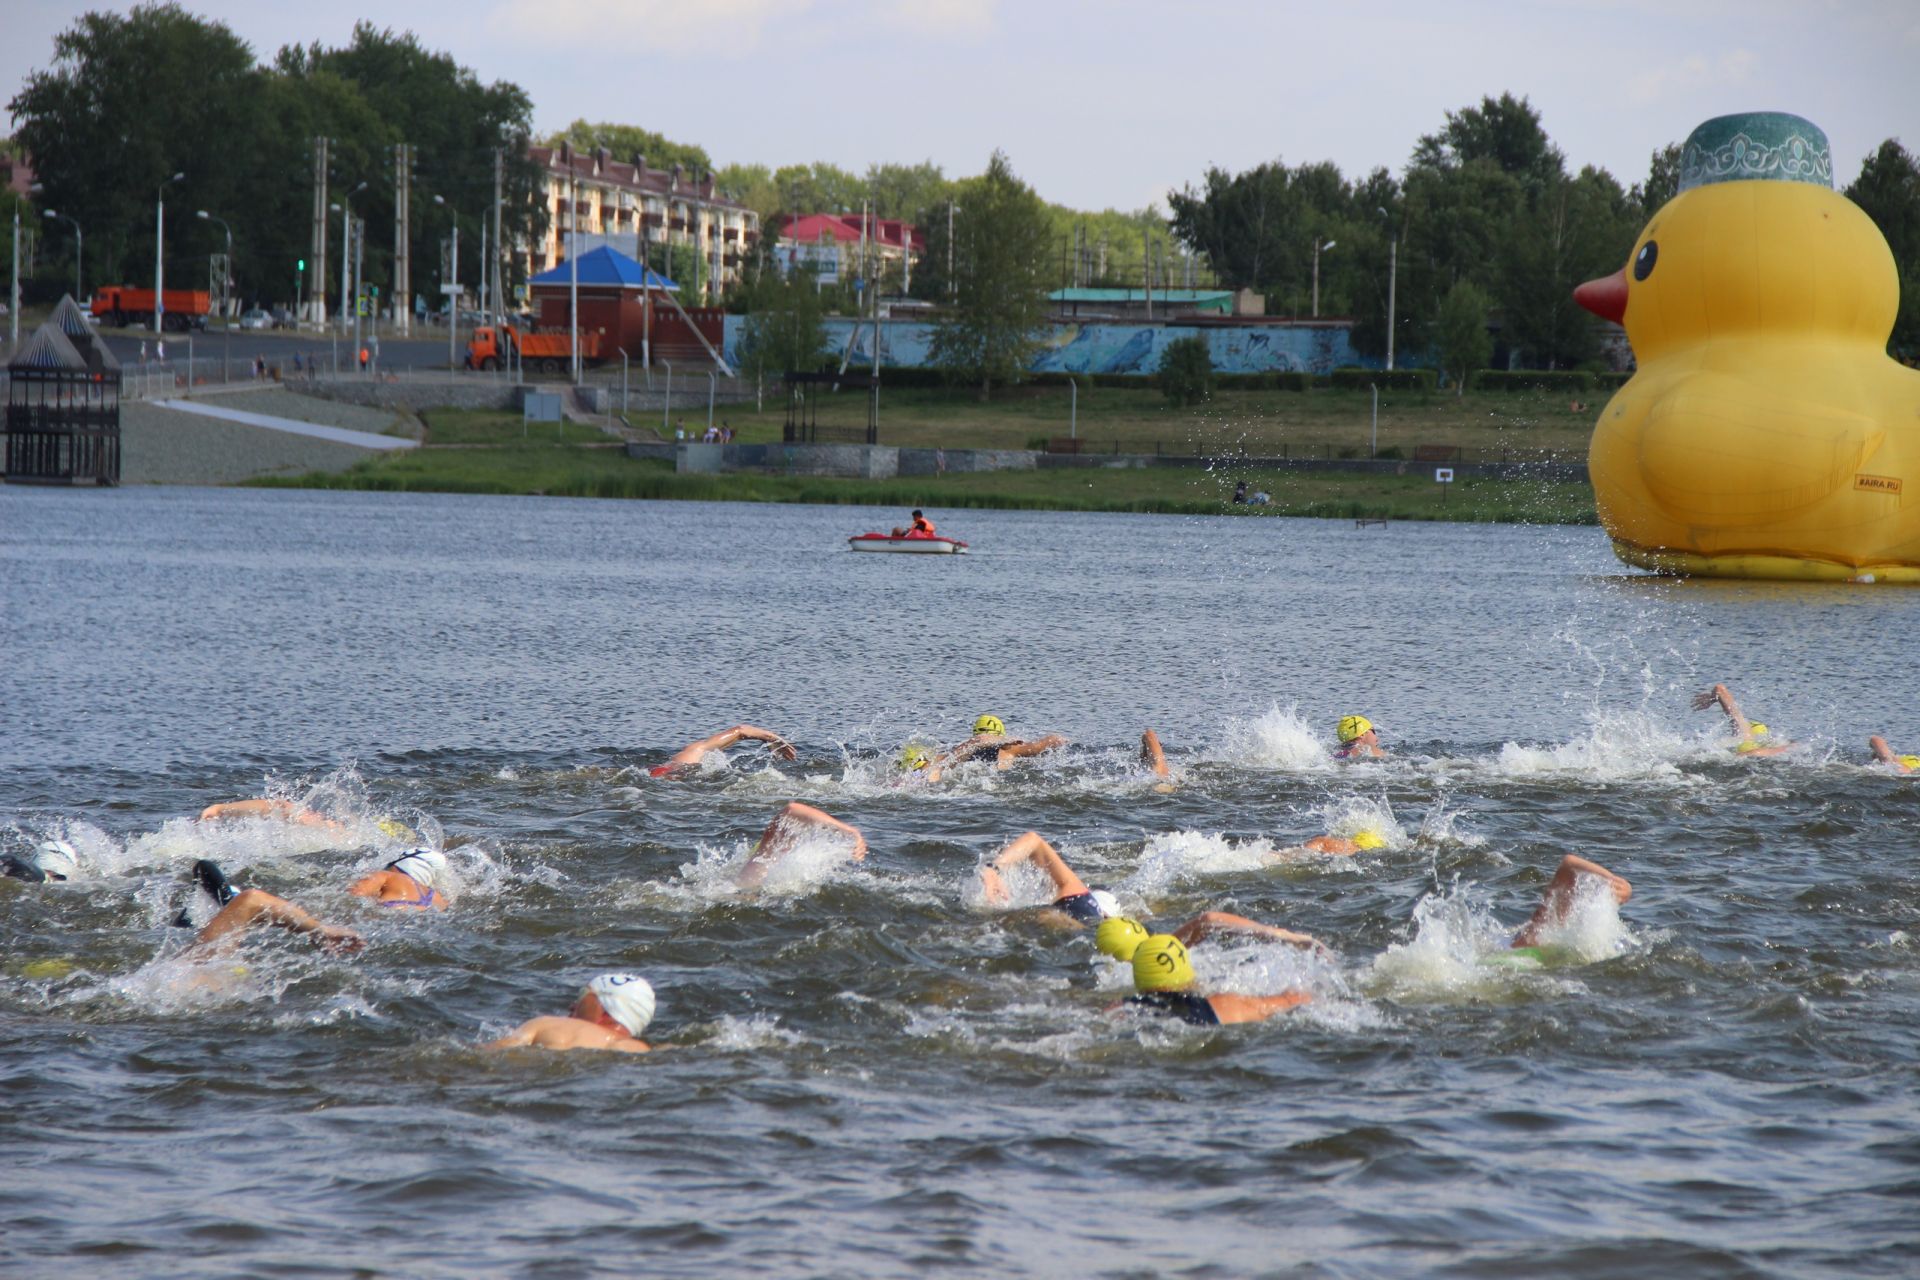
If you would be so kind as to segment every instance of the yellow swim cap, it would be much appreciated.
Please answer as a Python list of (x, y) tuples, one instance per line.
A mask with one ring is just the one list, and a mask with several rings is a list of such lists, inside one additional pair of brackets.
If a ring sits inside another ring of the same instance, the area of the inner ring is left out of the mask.
[(1750, 738), (1742, 741), (1735, 745), (1734, 750), (1737, 754), (1747, 754), (1761, 749), (1762, 745), (1758, 740)]
[(1158, 934), (1145, 938), (1134, 952), (1132, 960), (1136, 988), (1141, 991), (1169, 991), (1182, 990), (1193, 984), (1195, 977), (1185, 947), (1178, 938), (1167, 934)]
[(1357, 848), (1364, 850), (1371, 850), (1385, 847), (1387, 842), (1378, 831), (1371, 829), (1364, 829), (1355, 833), (1352, 839)]
[(1103, 953), (1122, 961), (1130, 961), (1140, 945), (1149, 935), (1144, 926), (1131, 919), (1115, 916), (1103, 920), (1096, 931), (1095, 940), (1097, 948)]
[(989, 714), (983, 714), (975, 720), (973, 727), (973, 733), (977, 735), (1003, 735), (1006, 731), (1003, 722), (996, 716)]
[(394, 819), (387, 818), (378, 820), (375, 827), (383, 834), (394, 840), (409, 844), (418, 843), (420, 838), (417, 832), (405, 824)]
[(913, 771), (925, 768), (929, 765), (930, 761), (925, 749), (917, 745), (907, 745), (901, 752), (898, 758), (898, 767), (903, 771)]
[(1347, 715), (1338, 720), (1337, 735), (1340, 742), (1348, 744), (1374, 729), (1367, 717), (1358, 715)]
[(1749, 736), (1753, 738), (1765, 738), (1770, 732), (1768, 726), (1763, 723), (1757, 722), (1749, 722)]
[(1907, 754), (1897, 757), (1897, 761), (1900, 765), (1909, 770), (1920, 770), (1920, 755)]

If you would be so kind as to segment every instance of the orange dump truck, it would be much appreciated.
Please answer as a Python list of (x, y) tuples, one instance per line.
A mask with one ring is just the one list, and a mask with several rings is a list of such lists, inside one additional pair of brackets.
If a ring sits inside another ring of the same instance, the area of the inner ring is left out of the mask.
[[(91, 313), (112, 327), (150, 322), (155, 309), (154, 289), (129, 286), (107, 286), (96, 290), (91, 301)], [(188, 328), (204, 328), (212, 306), (211, 294), (207, 291), (166, 289), (164, 293), (163, 328), (170, 330), (184, 330)]]
[[(523, 368), (532, 368), (544, 373), (557, 373), (570, 366), (572, 355), (571, 335), (567, 330), (524, 332), (510, 324), (478, 326), (467, 348), (466, 364), (469, 369), (493, 370), (507, 365), (517, 358)], [(582, 365), (592, 366), (601, 363), (601, 334), (597, 331), (582, 331), (580, 354)]]

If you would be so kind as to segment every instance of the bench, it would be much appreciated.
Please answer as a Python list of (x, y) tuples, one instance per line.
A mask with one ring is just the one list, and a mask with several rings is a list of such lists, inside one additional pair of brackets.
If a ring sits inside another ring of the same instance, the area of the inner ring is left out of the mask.
[(1460, 446), (1434, 445), (1415, 445), (1412, 455), (1412, 462), (1437, 462), (1458, 461), (1461, 453)]
[(1056, 437), (1048, 438), (1046, 452), (1053, 454), (1077, 454), (1081, 452), (1082, 439), (1075, 437)]

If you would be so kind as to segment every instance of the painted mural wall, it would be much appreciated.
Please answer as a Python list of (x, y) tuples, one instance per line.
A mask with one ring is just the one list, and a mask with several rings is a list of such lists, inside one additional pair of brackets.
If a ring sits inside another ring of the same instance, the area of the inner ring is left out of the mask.
[[(1035, 372), (1151, 375), (1157, 370), (1165, 345), (1185, 337), (1200, 336), (1208, 340), (1215, 368), (1220, 373), (1326, 372), (1340, 366), (1378, 367), (1382, 362), (1355, 353), (1345, 328), (1297, 328), (1257, 325), (1200, 328), (1138, 323), (1060, 323), (1048, 327), (1042, 348), (1030, 368)], [(925, 322), (881, 321), (881, 367), (930, 367), (928, 352), (937, 326)], [(851, 365), (870, 367), (872, 326), (846, 318), (831, 318), (825, 321), (830, 349), (839, 357), (852, 345)], [(726, 316), (725, 353), (730, 363), (737, 362), (745, 317)]]

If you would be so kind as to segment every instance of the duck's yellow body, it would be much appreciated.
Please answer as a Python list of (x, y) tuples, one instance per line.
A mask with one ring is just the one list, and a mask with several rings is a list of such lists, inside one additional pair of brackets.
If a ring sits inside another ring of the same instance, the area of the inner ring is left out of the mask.
[(1807, 182), (1721, 181), (1684, 191), (1661, 209), (1642, 232), (1623, 275), (1582, 290), (1625, 289), (1623, 319), (1639, 370), (1605, 407), (1592, 441), (1589, 464), (1600, 518), (1622, 560), (1647, 569), (1704, 576), (1920, 583), (1920, 373), (1897, 364), (1884, 353), (1898, 303), (1898, 279), (1888, 243), (1863, 211), (1830, 189)]

